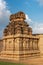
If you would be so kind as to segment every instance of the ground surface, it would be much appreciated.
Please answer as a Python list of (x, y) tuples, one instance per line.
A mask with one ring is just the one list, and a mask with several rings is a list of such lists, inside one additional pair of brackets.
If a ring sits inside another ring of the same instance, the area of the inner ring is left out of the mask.
[(43, 65), (43, 58), (39, 57), (41, 58), (28, 58), (28, 59), (23, 61), (23, 62), (28, 64), (29, 65)]
[(43, 58), (41, 57), (37, 58), (29, 58), (24, 60), (20, 60), (18, 61), (5, 59), (1, 60), (0, 58), (0, 65), (43, 65)]

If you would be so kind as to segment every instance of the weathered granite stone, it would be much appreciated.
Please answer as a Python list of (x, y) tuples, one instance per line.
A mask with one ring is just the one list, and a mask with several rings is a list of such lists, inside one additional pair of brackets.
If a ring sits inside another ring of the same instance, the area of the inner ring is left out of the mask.
[(3, 38), (3, 44), (2, 53), (1, 51), (2, 58), (6, 59), (7, 57), (7, 59), (18, 60), (28, 58), (31, 56), (32, 58), (32, 56), (36, 56), (40, 55), (40, 53), (38, 45), (39, 37), (33, 36), (32, 33), (32, 29), (25, 20), (26, 18), (24, 13), (23, 12), (19, 12), (15, 14), (12, 14), (10, 17), (10, 22), (6, 27), (4, 30), (3, 35), (4, 35)]

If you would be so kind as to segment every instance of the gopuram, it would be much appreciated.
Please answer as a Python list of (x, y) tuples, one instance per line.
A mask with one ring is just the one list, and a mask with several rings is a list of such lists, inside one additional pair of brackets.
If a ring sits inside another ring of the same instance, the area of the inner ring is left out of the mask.
[[(31, 57), (36, 57), (40, 56), (39, 43), (39, 37), (37, 35), (33, 35), (32, 33), (32, 29), (25, 20), (26, 20), (26, 17), (24, 13), (23, 12), (19, 12), (15, 14), (12, 14), (10, 17), (10, 22), (9, 23), (4, 30), (3, 35), (2, 41), (1, 39), (0, 42), (0, 46), (1, 46), (0, 51), (0, 58), (6, 59), (19, 60), (25, 59)], [(2, 44), (3, 45), (1, 45), (1, 44)]]

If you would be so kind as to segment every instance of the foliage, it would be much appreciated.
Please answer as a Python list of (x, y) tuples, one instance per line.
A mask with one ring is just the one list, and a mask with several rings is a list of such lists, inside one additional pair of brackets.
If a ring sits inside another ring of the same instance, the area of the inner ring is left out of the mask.
[(16, 63), (4, 62), (0, 62), (0, 65), (26, 65), (21, 63)]

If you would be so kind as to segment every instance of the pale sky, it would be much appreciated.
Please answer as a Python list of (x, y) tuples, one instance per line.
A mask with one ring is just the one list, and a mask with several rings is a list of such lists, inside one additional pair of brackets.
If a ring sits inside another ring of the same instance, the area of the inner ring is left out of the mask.
[(41, 34), (39, 33), (43, 33), (43, 0), (0, 0), (0, 37), (2, 37), (3, 33), (3, 31), (5, 27), (9, 22), (10, 21), (9, 18), (10, 14), (14, 13), (14, 14), (19, 11), (23, 11), (26, 15), (26, 20), (29, 25), (30, 23), (31, 28), (32, 26), (33, 33), (36, 33), (34, 34), (38, 33)]

